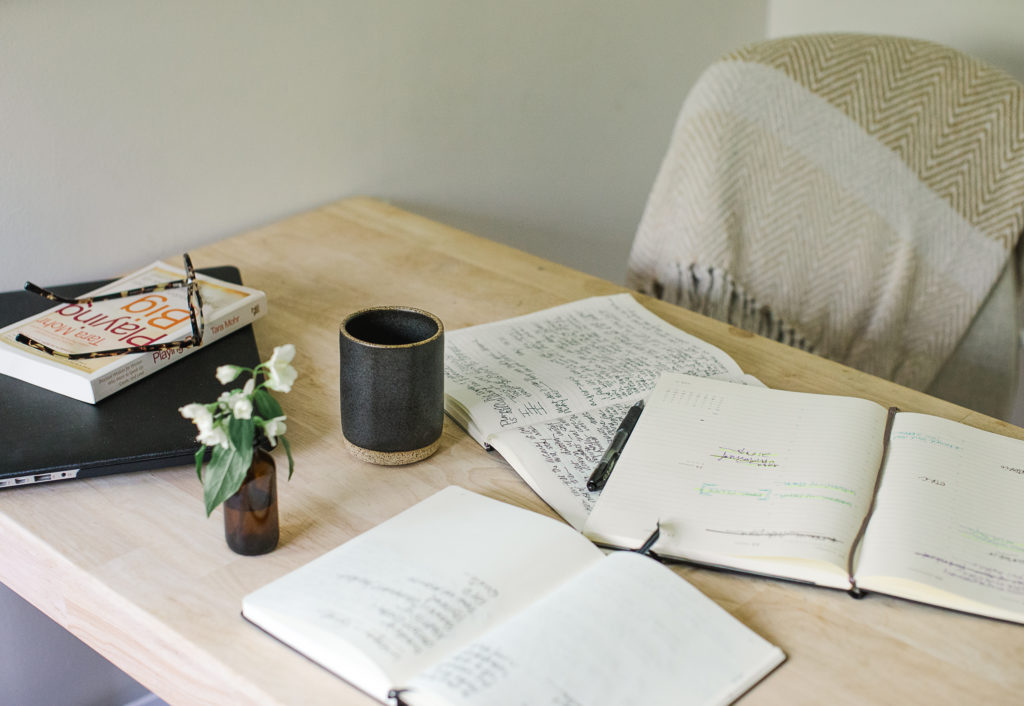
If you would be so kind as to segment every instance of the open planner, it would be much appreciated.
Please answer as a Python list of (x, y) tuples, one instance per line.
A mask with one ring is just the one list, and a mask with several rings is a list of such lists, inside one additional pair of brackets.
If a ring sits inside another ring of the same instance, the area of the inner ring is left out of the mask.
[(649, 393), (663, 370), (761, 384), (745, 374), (727, 353), (669, 324), (642, 306), (629, 293), (584, 299), (523, 316), (446, 332), (445, 409), (482, 446), (495, 448), (536, 493), (575, 528), (581, 528), (598, 495), (587, 490), (586, 482), (628, 408)]
[(660, 522), (660, 536), (652, 551), (663, 556), (843, 589), (871, 591), (1024, 624), (1024, 442), (937, 417), (889, 410), (865, 399), (783, 391), (737, 385), (685, 375), (667, 374), (660, 379), (583, 531), (599, 544), (627, 547), (644, 540)]
[(673, 572), (648, 557), (627, 551), (606, 555), (577, 532), (559, 521), (452, 486), (251, 594), (242, 600), (245, 618), (376, 699), (417, 706), (512, 706), (520, 704), (727, 704), (739, 697), (785, 659), (783, 652), (761, 638)]

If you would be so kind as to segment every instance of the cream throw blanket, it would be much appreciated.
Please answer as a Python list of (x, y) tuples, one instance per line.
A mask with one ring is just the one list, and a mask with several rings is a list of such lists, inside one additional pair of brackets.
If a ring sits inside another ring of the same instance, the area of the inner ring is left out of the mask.
[(635, 239), (629, 263), (630, 286), (757, 333), (777, 339), (917, 389), (924, 389), (949, 357), (1013, 253), (1024, 222), (1024, 89), (1008, 75), (951, 49), (923, 41), (864, 35), (815, 35), (767, 41), (735, 53), (709, 67), (686, 99)]

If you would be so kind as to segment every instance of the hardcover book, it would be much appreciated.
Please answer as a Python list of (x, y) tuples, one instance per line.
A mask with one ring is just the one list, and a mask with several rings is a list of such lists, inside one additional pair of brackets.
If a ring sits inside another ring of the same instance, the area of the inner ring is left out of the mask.
[(243, 598), (243, 617), (378, 700), (416, 706), (456, 706), (532, 704), (730, 704), (786, 659), (781, 650), (754, 633), (672, 571), (648, 557), (625, 551), (607, 556), (577, 532), (559, 521), (452, 486)]
[(651, 550), (661, 556), (805, 582), (855, 592), (871, 591), (1024, 624), (1024, 442), (930, 415), (897, 411), (860, 398), (755, 388), (683, 375), (665, 374), (656, 386), (583, 530), (597, 544), (628, 547), (644, 539), (659, 522), (661, 534)]
[[(196, 346), (141, 353), (131, 353), (94, 358), (66, 359), (16, 340), (19, 333), (63, 353), (75, 354), (168, 342), (183, 338), (192, 332), (186, 288), (176, 288), (94, 302), (64, 303), (0, 329), (0, 372), (40, 387), (89, 403), (94, 403), (197, 350)], [(207, 345), (263, 316), (266, 311), (266, 296), (261, 291), (200, 274), (198, 278), (205, 324), (202, 346)], [(185, 271), (157, 261), (151, 265), (88, 293), (86, 297), (144, 287), (184, 278)]]

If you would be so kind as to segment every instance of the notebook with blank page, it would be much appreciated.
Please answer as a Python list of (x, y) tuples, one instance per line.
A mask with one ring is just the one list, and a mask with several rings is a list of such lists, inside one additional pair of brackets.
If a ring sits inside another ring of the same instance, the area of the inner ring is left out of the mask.
[[(38, 483), (192, 464), (198, 447), (194, 425), (180, 416), (178, 408), (192, 402), (210, 402), (226, 389), (214, 377), (217, 366), (228, 363), (249, 367), (259, 364), (259, 356), (251, 324), (130, 385), (94, 405), (76, 400), (0, 373), (0, 490)], [(10, 324), (54, 306), (50, 301), (26, 291), (0, 293), (0, 326)], [(197, 270), (232, 283), (242, 284), (236, 267), (222, 266)], [(52, 288), (63, 296), (76, 296), (101, 286), (106, 282), (91, 282)]]

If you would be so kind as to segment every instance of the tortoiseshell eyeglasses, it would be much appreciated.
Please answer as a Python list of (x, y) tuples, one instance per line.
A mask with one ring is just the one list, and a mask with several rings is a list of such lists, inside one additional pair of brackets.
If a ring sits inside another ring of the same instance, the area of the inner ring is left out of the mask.
[(25, 283), (25, 290), (55, 302), (87, 305), (95, 302), (128, 297), (147, 293), (180, 288), (185, 288), (192, 333), (184, 338), (168, 342), (114, 349), (76, 353), (69, 353), (57, 350), (20, 333), (15, 337), (16, 341), (53, 356), (69, 360), (97, 358), (132, 353), (138, 353), (182, 349), (202, 345), (204, 327), (203, 304), (198, 280), (189, 255), (185, 253), (183, 257), (186, 275), (184, 279), (170, 281), (118, 292), (75, 298), (64, 297), (29, 282)]

